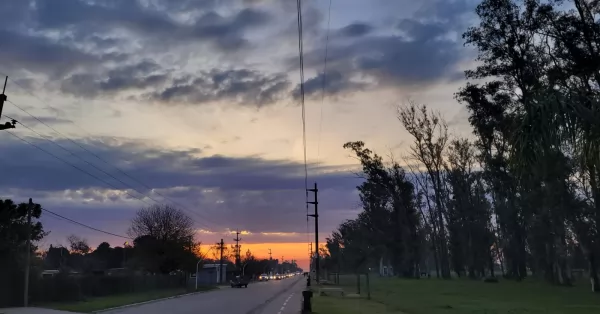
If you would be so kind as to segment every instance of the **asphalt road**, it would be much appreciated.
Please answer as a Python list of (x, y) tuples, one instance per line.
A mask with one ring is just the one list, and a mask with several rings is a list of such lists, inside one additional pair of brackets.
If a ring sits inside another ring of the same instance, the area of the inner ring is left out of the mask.
[[(246, 288), (226, 288), (208, 292), (195, 294), (146, 304), (103, 312), (103, 314), (161, 314), (165, 313), (174, 314), (220, 313), (235, 314), (279, 314), (284, 300), (293, 293), (301, 295), (301, 292), (295, 292), (304, 287), (303, 275), (281, 280), (273, 280), (266, 282), (259, 282), (251, 284)], [(291, 303), (291, 298), (286, 304), (289, 308), (284, 313), (298, 313), (300, 309), (300, 302)], [(272, 307), (276, 302), (278, 306)]]

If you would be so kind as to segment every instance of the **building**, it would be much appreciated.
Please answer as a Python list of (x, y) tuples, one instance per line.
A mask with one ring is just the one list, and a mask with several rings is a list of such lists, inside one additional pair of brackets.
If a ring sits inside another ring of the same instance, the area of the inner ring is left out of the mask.
[[(222, 283), (226, 281), (226, 270), (227, 266), (225, 262), (220, 270), (220, 264), (205, 264), (201, 270), (200, 268), (196, 274), (198, 284), (209, 285), (214, 285)], [(223, 272), (223, 282), (221, 282), (221, 275)]]

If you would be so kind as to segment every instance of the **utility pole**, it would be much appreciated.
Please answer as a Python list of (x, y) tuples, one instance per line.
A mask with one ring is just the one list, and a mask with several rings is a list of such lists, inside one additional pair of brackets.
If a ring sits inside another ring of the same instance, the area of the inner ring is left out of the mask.
[[(7, 97), (5, 94), (5, 92), (7, 84), (8, 76), (6, 76), (3, 89), (2, 94), (0, 94), (0, 119), (1, 117), (4, 103), (7, 99)], [(7, 122), (4, 124), (0, 124), (0, 130), (10, 129), (11, 128), (15, 128), (15, 126), (17, 122), (16, 120), (12, 120), (11, 122)]]
[(26, 251), (25, 273), (24, 280), (24, 307), (28, 307), (28, 301), (29, 283), (30, 261), (31, 239), (31, 213), (33, 209), (33, 203), (31, 198), (29, 198), (28, 208), (27, 213), (27, 223), (26, 230), (27, 234)]
[(282, 256), (281, 259), (281, 273), (283, 274), (285, 270), (284, 269), (284, 264), (283, 266), (284, 260), (284, 256)]
[[(307, 216), (312, 217), (315, 219), (315, 266), (316, 278), (316, 282), (319, 283), (319, 254), (318, 250), (319, 246), (318, 241), (318, 216), (319, 218), (318, 211), (318, 191), (317, 184), (315, 181), (313, 189), (309, 189), (306, 191), (315, 193), (314, 194), (314, 201), (310, 201), (306, 203), (313, 204), (314, 206), (314, 214), (310, 214)], [(311, 250), (312, 252), (312, 247)]]
[(243, 240), (239, 238), (240, 233), (241, 234), (239, 230), (237, 231), (236, 232), (236, 237), (237, 238), (233, 239), (236, 243), (235, 248), (235, 254), (236, 262), (235, 260), (236, 266), (237, 267), (239, 267), (240, 261), (240, 250), (239, 241)]
[(222, 283), (224, 282), (223, 275), (224, 275), (223, 268), (223, 259), (224, 243), (222, 238), (219, 244), (220, 252), (220, 266), (219, 270), (220, 276), (220, 280), (219, 278), (220, 283)]
[(272, 252), (270, 248), (269, 249), (269, 275), (272, 275)]

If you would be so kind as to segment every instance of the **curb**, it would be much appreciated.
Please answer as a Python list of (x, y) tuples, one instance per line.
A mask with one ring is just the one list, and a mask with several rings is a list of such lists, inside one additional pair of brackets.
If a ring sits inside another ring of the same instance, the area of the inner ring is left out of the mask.
[(101, 313), (116, 310), (147, 304), (166, 300), (178, 298), (197, 294), (204, 293), (217, 290), (221, 290), (218, 288), (210, 290), (194, 292), (183, 294), (177, 295), (169, 297), (161, 298), (142, 302), (134, 303), (116, 307), (94, 311), (91, 313)]

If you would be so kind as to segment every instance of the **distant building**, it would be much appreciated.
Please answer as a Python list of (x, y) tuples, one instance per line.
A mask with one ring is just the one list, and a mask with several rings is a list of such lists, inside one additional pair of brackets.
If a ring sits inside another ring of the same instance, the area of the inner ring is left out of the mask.
[(391, 264), (390, 260), (383, 257), (380, 258), (379, 267), (379, 275), (383, 277), (389, 277), (394, 276), (393, 268)]
[(221, 273), (223, 273), (223, 281), (227, 280), (226, 279), (226, 270), (227, 266), (225, 262), (220, 270), (220, 264), (207, 264), (203, 265), (203, 268), (198, 270), (196, 274), (197, 279), (199, 284), (210, 285), (214, 285), (222, 283), (221, 280)]

